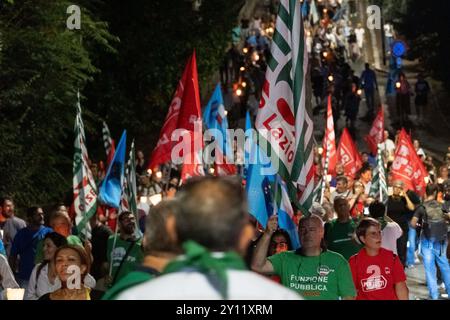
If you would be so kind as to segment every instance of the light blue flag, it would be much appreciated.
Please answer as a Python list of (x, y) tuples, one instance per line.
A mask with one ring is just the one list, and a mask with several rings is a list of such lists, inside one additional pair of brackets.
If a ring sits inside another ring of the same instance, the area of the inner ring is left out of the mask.
[(251, 148), (253, 145), (253, 139), (252, 132), (253, 134), (251, 119), (249, 111), (247, 109), (246, 115), (245, 130), (245, 134), (246, 138), (244, 152), (244, 177), (247, 177), (248, 167), (249, 169), (250, 157)]
[[(218, 141), (220, 152), (226, 157), (230, 159), (234, 158), (231, 145), (227, 138), (228, 123), (220, 84), (217, 84), (212, 96), (209, 101), (204, 111), (203, 116), (203, 122), (206, 129), (215, 129), (219, 131), (213, 132), (214, 139)], [(221, 137), (216, 136), (214, 135), (221, 134)]]
[(268, 218), (272, 215), (274, 210), (273, 205), (273, 194), (272, 187), (275, 181), (275, 170), (271, 169), (271, 165), (270, 160), (264, 152), (259, 147), (255, 142), (251, 148), (250, 165), (249, 163), (246, 184), (246, 189), (248, 200), (249, 213), (254, 216), (261, 225), (265, 228), (267, 224)]
[(278, 224), (279, 228), (285, 230), (289, 234), (293, 249), (296, 250), (300, 247), (300, 243), (298, 233), (298, 229), (296, 225), (293, 220), (294, 215), (294, 211), (291, 204), (286, 184), (282, 181), (281, 177), (277, 176), (277, 180), (279, 191), (281, 194), (281, 198), (279, 202), (278, 209)]
[(114, 208), (119, 209), (121, 200), (123, 182), (125, 178), (124, 173), (125, 162), (126, 142), (126, 129), (124, 131), (114, 155), (114, 157), (109, 166), (105, 179), (104, 179), (100, 188), (99, 198), (102, 203), (109, 206)]

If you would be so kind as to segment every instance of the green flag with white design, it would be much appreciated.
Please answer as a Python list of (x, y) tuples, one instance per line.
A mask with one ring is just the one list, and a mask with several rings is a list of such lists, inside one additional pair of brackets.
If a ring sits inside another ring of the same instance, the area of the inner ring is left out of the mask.
[(381, 202), (386, 202), (388, 198), (388, 192), (386, 180), (385, 167), (383, 157), (383, 152), (378, 144), (377, 166), (373, 170), (373, 175), (371, 187), (369, 194), (369, 196), (379, 200)]
[(300, 7), (301, 3), (297, 0), (281, 0), (271, 50), (262, 96), (256, 122), (261, 149), (266, 151), (279, 174), (287, 184), (291, 202), (295, 203), (307, 215), (312, 205), (314, 194), (313, 146), (313, 124), (311, 102), (310, 84), (307, 80), (308, 66), (308, 56), (305, 43), (305, 34)]
[(74, 147), (73, 176), (74, 209), (76, 214), (75, 220), (79, 234), (83, 237), (87, 236), (89, 226), (88, 221), (96, 212), (97, 206), (97, 188), (95, 182), (88, 164), (88, 154), (85, 141), (84, 125), (82, 119), (79, 93), (78, 92), (77, 112), (74, 129), (75, 136)]

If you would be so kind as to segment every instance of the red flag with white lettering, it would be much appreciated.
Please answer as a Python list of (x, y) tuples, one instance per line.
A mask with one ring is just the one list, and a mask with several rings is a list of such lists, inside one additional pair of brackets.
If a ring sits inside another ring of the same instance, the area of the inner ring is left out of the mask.
[(377, 155), (378, 149), (378, 144), (382, 143), (384, 139), (384, 110), (382, 105), (374, 121), (371, 129), (369, 133), (370, 134), (365, 137), (365, 140), (372, 154), (373, 155)]
[[(183, 160), (181, 178), (183, 184), (190, 178), (198, 176), (204, 176), (205, 174), (203, 166), (203, 146), (204, 148), (201, 120), (196, 121), (195, 131), (191, 131), (185, 130), (181, 137), (182, 141), (176, 147), (179, 151), (174, 153)], [(178, 149), (182, 146), (182, 150)]]
[(347, 128), (345, 128), (341, 136), (341, 137), (337, 153), (338, 158), (338, 162), (342, 164), (344, 168), (345, 175), (354, 178), (356, 174), (362, 167), (362, 161), (360, 153), (359, 153), (355, 144)]
[[(324, 165), (326, 155), (329, 158), (328, 173), (329, 174), (333, 175), (334, 173), (337, 161), (336, 143), (334, 127), (334, 123), (332, 110), (331, 99), (331, 94), (328, 98), (327, 119), (327, 123), (324, 140), (323, 141), (323, 165)], [(329, 145), (329, 150), (327, 149)], [(328, 150), (328, 155), (326, 154)]]
[(181, 79), (176, 90), (163, 126), (161, 130), (159, 139), (157, 145), (153, 151), (149, 163), (148, 168), (153, 170), (157, 166), (171, 160), (171, 152), (174, 144), (171, 140), (174, 130), (179, 129), (185, 129), (190, 131), (194, 131), (194, 124), (196, 120), (200, 118), (201, 112), (197, 70), (195, 51), (190, 58), (186, 66)]
[(391, 172), (393, 180), (399, 180), (403, 181), (408, 189), (414, 191), (421, 196), (425, 193), (426, 184), (425, 178), (429, 176), (421, 160), (417, 155), (409, 136), (403, 128), (399, 136), (394, 161), (391, 168)]
[(236, 164), (232, 164), (228, 163), (227, 158), (222, 154), (218, 148), (215, 149), (216, 160), (214, 164), (215, 174), (217, 176), (225, 176), (236, 175), (237, 173), (237, 169), (235, 165)]

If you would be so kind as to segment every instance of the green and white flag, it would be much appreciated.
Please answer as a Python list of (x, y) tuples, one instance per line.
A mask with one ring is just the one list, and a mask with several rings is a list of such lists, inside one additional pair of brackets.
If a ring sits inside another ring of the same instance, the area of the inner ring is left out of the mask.
[(137, 199), (136, 167), (135, 148), (135, 144), (133, 139), (129, 155), (129, 159), (126, 166), (125, 171), (125, 178), (124, 185), (122, 190), (121, 211), (129, 211), (133, 213), (136, 219), (136, 230), (135, 228), (136, 237), (141, 237), (142, 235), (139, 228), (138, 216)]
[(378, 144), (377, 166), (373, 170), (373, 175), (371, 188), (369, 193), (369, 197), (370, 196), (377, 199), (381, 202), (386, 202), (388, 198), (388, 192), (386, 180), (385, 167), (383, 157), (383, 152)]
[(75, 220), (79, 233), (82, 237), (86, 237), (89, 226), (88, 221), (96, 212), (97, 206), (97, 188), (89, 166), (88, 154), (85, 141), (84, 125), (82, 119), (79, 93), (78, 92), (77, 112), (74, 129), (75, 134), (74, 149), (73, 172), (74, 209), (76, 214)]
[(305, 43), (305, 34), (300, 7), (301, 3), (297, 0), (281, 0), (271, 50), (262, 96), (256, 122), (261, 149), (265, 150), (270, 157), (274, 166), (278, 166), (277, 173), (287, 182), (290, 200), (301, 208), (304, 214), (308, 214), (313, 202), (314, 192), (313, 145), (313, 123), (310, 93), (310, 84), (307, 80), (308, 64), (308, 56)]

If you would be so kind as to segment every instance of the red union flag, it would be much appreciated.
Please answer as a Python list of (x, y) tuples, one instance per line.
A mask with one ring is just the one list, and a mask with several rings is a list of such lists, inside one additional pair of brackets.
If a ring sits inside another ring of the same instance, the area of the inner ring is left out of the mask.
[(325, 163), (325, 157), (328, 157), (328, 174), (334, 174), (335, 169), (337, 160), (336, 144), (333, 115), (332, 111), (331, 98), (330, 94), (328, 98), (327, 117), (327, 123), (324, 140), (323, 141), (323, 151), (324, 159), (323, 163)]
[(378, 144), (382, 143), (384, 140), (384, 113), (383, 106), (381, 106), (379, 111), (374, 121), (371, 129), (368, 136), (365, 137), (365, 140), (370, 150), (373, 155), (377, 155), (378, 149)]
[(354, 178), (357, 172), (361, 169), (362, 165), (362, 161), (361, 157), (351, 136), (347, 128), (345, 128), (342, 134), (337, 152), (338, 156), (338, 160), (344, 167), (344, 171), (346, 176), (352, 177)]
[(421, 160), (417, 155), (410, 138), (403, 128), (399, 136), (394, 161), (391, 168), (391, 172), (393, 180), (402, 180), (407, 188), (414, 191), (421, 196), (424, 194), (426, 185), (425, 179), (428, 175), (428, 174)]
[(198, 176), (204, 176), (205, 174), (203, 166), (203, 146), (204, 148), (202, 129), (202, 124), (201, 120), (196, 121), (196, 126), (195, 131), (191, 131), (185, 130), (181, 136), (182, 141), (180, 146), (182, 147), (182, 156), (180, 152), (174, 154), (183, 159), (181, 178), (183, 184), (189, 179)]
[(196, 59), (194, 51), (186, 66), (171, 103), (165, 122), (161, 130), (159, 139), (157, 145), (153, 151), (149, 163), (148, 168), (152, 170), (157, 166), (171, 160), (171, 151), (173, 147), (172, 134), (178, 128), (190, 131), (194, 131), (194, 124), (196, 120), (200, 118), (200, 102)]

